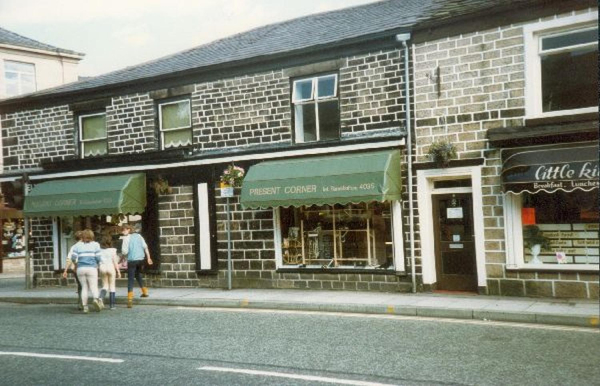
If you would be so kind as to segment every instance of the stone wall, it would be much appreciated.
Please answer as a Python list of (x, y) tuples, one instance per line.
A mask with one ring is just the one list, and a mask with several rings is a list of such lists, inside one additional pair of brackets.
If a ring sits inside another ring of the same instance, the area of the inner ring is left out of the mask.
[(152, 284), (169, 287), (189, 287), (198, 285), (195, 260), (195, 232), (193, 196), (192, 186), (174, 186), (171, 193), (159, 195), (159, 224), (160, 267), (161, 273), (160, 278), (152, 277)]
[[(192, 93), (181, 97), (191, 97), (193, 146), (196, 150), (224, 149), (265, 144), (293, 142), (291, 94), (290, 90), (292, 79), (286, 76), (283, 69), (195, 84), (187, 89)], [(339, 69), (339, 92), (342, 138), (350, 138), (360, 135), (379, 135), (382, 130), (404, 128), (403, 62), (398, 50), (376, 52), (344, 58), (345, 65)], [(39, 167), (42, 161), (54, 162), (79, 155), (76, 122), (78, 115), (93, 111), (71, 111), (68, 104), (36, 110), (27, 110), (0, 115), (4, 146), (4, 163), (7, 171)], [(157, 125), (157, 115), (156, 104), (162, 99), (153, 99), (151, 95), (162, 96), (167, 94), (149, 91), (113, 96), (106, 108), (108, 155), (128, 154), (159, 150), (160, 144)]]
[(504, 203), (500, 176), (502, 165), (500, 150), (489, 145), (486, 134), (489, 129), (504, 127), (523, 127), (525, 122), (525, 76), (523, 24), (518, 24), (417, 44), (414, 50), (415, 119), (416, 155), (418, 163), (429, 161), (427, 154), (430, 144), (438, 140), (448, 140), (456, 146), (459, 159), (484, 158), (482, 170), (482, 185), (485, 249), (488, 294), (493, 295), (598, 298), (598, 274), (569, 272), (530, 272), (506, 270), (506, 256), (504, 230)]
[(3, 156), (5, 172), (38, 167), (42, 160), (57, 161), (71, 155), (75, 154), (75, 132), (74, 117), (68, 106), (64, 105), (36, 110), (28, 110), (7, 114), (1, 116)]

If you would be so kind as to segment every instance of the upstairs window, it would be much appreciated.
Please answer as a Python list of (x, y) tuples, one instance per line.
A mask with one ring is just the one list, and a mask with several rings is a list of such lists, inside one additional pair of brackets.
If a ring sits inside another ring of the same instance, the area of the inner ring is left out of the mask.
[(583, 15), (578, 17), (559, 19), (525, 28), (527, 49), (527, 115), (531, 117), (542, 117), (592, 112), (597, 111), (598, 103), (598, 28), (596, 23), (576, 23), (590, 16)]
[(106, 123), (106, 113), (96, 113), (98, 114), (81, 115), (79, 116), (80, 142), (80, 150), (82, 158), (92, 157), (106, 155), (108, 151)]
[(6, 88), (6, 96), (11, 97), (36, 91), (36, 83), (35, 68), (34, 64), (11, 61), (5, 61), (4, 65), (4, 69)]
[(164, 102), (158, 104), (161, 145), (162, 149), (165, 149), (192, 145), (191, 108), (189, 100), (179, 100), (177, 101)]
[(295, 137), (297, 143), (339, 139), (340, 122), (339, 111), (339, 102), (337, 92), (337, 74), (330, 74), (315, 77), (300, 79), (293, 82), (292, 102), (294, 106), (294, 119)]

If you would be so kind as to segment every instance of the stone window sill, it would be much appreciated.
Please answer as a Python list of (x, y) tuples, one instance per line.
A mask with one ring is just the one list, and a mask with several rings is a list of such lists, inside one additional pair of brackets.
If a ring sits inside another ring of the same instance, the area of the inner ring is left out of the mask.
[(548, 271), (559, 272), (600, 272), (598, 265), (561, 265), (541, 264), (537, 265), (523, 264), (512, 266), (507, 266), (505, 270), (509, 271), (532, 272)]
[(404, 276), (407, 274), (403, 271), (396, 271), (389, 269), (365, 268), (330, 268), (308, 267), (293, 267), (285, 268), (281, 267), (276, 270), (277, 273), (300, 273), (333, 274), (363, 274), (386, 275), (393, 275)]

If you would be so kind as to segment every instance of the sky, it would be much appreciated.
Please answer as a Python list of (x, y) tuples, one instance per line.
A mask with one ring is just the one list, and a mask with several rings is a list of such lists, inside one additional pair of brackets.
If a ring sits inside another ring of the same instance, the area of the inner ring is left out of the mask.
[(79, 76), (94, 76), (161, 57), (257, 27), (306, 15), (374, 2), (373, 0), (134, 0), (0, 0), (0, 27), (53, 46), (86, 54), (79, 66)]

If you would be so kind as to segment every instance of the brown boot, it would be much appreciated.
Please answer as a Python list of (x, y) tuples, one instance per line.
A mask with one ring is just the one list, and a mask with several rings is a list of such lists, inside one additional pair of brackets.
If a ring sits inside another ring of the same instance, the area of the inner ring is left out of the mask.
[(142, 298), (149, 297), (148, 288), (146, 287), (142, 287), (141, 289), (142, 293), (141, 296)]
[(129, 291), (127, 295), (127, 308), (132, 308), (133, 306), (133, 299), (134, 295), (133, 291)]

